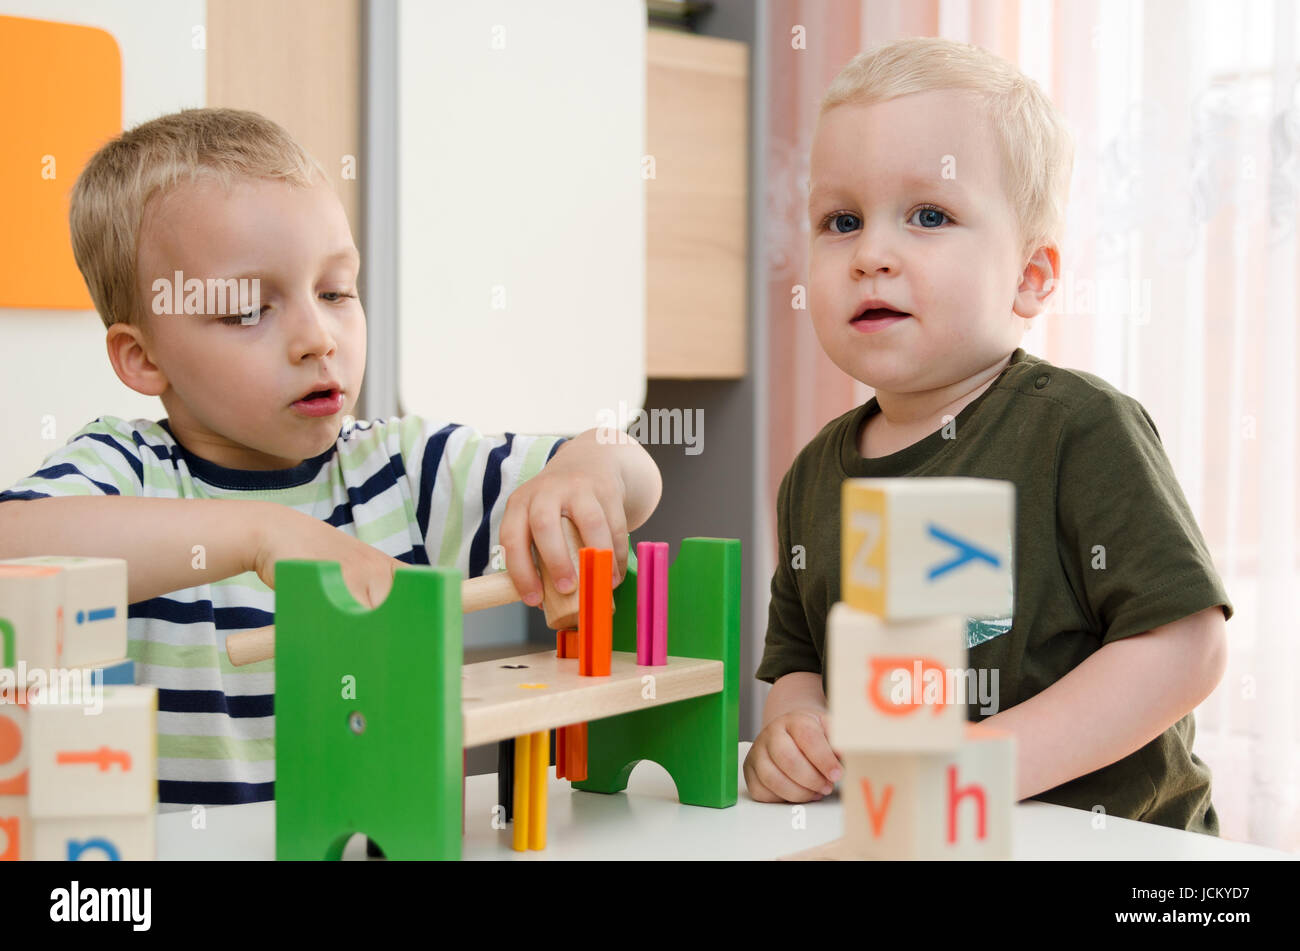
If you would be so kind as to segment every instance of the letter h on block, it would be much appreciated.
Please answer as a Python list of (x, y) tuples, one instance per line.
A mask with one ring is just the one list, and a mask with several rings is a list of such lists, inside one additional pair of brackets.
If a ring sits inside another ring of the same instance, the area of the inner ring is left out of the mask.
[(845, 838), (849, 853), (855, 858), (942, 860), (957, 859), (1000, 860), (1011, 859), (1011, 821), (1014, 799), (1014, 737), (1007, 733), (967, 725), (965, 739), (955, 750), (945, 753), (844, 753), (846, 772), (844, 782)]
[(957, 613), (967, 616), (1010, 616), (1012, 607), (1012, 547), (1015, 502), (1014, 483), (976, 478), (846, 479), (842, 491), (842, 599), (852, 606), (890, 621)]

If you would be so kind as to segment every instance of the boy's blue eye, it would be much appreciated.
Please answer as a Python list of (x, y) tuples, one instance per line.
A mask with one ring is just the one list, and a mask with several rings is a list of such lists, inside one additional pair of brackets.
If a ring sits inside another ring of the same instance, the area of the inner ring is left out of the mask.
[[(850, 213), (836, 213), (828, 217), (827, 222), (833, 232), (842, 234), (850, 232), (857, 229), (860, 224), (860, 220), (854, 215)], [(851, 223), (846, 228), (842, 228), (837, 225), (844, 219), (848, 219)]]
[(913, 216), (922, 215), (928, 216), (923, 221), (921, 226), (927, 228), (931, 226), (938, 227), (946, 220), (950, 220), (946, 213), (935, 207), (931, 206), (923, 206), (916, 211)]

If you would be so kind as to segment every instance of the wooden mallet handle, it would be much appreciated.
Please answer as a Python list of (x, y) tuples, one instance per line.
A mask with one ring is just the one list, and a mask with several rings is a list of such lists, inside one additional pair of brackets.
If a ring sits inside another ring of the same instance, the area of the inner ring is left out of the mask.
[[(507, 572), (500, 572), (463, 581), (461, 591), (462, 611), (468, 613), (520, 601), (521, 596)], [(237, 667), (272, 658), (274, 654), (274, 626), (269, 626), (229, 635), (226, 642), (227, 652), (232, 665)], [(576, 628), (579, 602), (577, 584), (569, 594), (562, 594), (556, 590), (548, 571), (538, 558), (538, 566), (544, 587), (543, 602), (548, 627), (557, 630)], [(579, 540), (572, 522), (567, 518), (562, 518), (561, 525), (577, 578)]]

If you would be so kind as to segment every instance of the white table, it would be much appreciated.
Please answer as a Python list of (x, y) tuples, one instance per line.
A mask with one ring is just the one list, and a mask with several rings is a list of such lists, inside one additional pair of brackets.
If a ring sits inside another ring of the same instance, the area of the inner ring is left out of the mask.
[[(516, 852), (510, 847), (512, 828), (492, 829), (491, 819), (497, 796), (496, 774), (469, 776), (463, 858), (519, 861), (632, 859), (771, 860), (830, 842), (842, 836), (842, 808), (838, 794), (800, 806), (804, 828), (796, 828), (797, 808), (791, 804), (754, 802), (740, 775), (738, 804), (725, 810), (681, 805), (668, 773), (656, 763), (643, 762), (634, 769), (625, 792), (611, 795), (574, 790), (567, 780), (549, 779), (547, 849), (539, 852)], [(1108, 816), (1105, 830), (1094, 830), (1092, 812), (1027, 801), (1015, 806), (1013, 858), (1034, 860), (1201, 859), (1225, 860), (1298, 858), (1290, 853)], [(159, 860), (274, 860), (274, 803), (206, 808), (204, 829), (194, 829), (191, 811), (159, 814), (157, 846)], [(351, 841), (344, 858), (364, 858), (363, 839)], [(742, 765), (750, 743), (740, 743), (739, 761)]]

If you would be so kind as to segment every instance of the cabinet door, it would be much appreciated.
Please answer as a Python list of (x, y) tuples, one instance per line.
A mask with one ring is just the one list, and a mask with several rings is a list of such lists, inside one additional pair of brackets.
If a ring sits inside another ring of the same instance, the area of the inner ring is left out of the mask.
[(643, 0), (572, 0), (561, 5), (517, 2), (434, 3), (401, 0), (398, 27), (399, 368), (401, 409), (475, 425), (483, 431), (576, 432), (595, 426), (599, 415), (639, 409), (645, 393), (645, 250), (643, 158), (645, 115), (645, 8)]
[(652, 29), (647, 36), (648, 74), (647, 148), (655, 160), (655, 177), (647, 182), (648, 297), (647, 326), (647, 375), (653, 378), (740, 378), (746, 373), (747, 147), (748, 46), (737, 41)]

